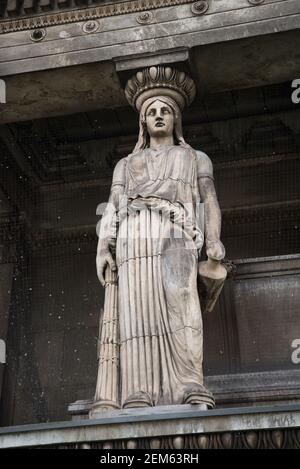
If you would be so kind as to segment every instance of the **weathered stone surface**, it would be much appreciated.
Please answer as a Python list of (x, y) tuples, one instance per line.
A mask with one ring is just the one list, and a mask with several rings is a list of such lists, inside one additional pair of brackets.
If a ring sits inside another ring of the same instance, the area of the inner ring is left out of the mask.
[[(4, 68), (0, 65), (0, 76), (5, 77), (7, 92), (7, 102), (0, 110), (0, 123), (68, 114), (76, 112), (115, 108), (126, 104), (123, 94), (122, 88), (113, 63), (108, 61), (99, 61), (99, 55), (96, 63), (79, 65), (77, 60), (73, 67), (65, 67), (63, 62), (58, 69), (48, 69), (51, 63), (50, 59), (40, 57), (38, 63), (44, 62), (46, 71), (26, 72), (25, 68), (19, 71), (24, 73), (5, 76)], [(209, 93), (219, 93), (224, 91), (285, 82), (293, 79), (300, 75), (300, 68), (295, 45), (300, 42), (300, 31), (288, 31), (280, 33), (233, 41), (194, 47), (190, 52), (193, 65), (193, 74), (200, 96)], [(215, 103), (207, 106), (210, 118), (212, 118), (220, 104)], [(257, 103), (257, 99), (252, 99), (251, 104)], [(228, 104), (221, 110), (229, 109)], [(236, 99), (238, 107), (240, 101)], [(261, 105), (265, 102), (261, 100)]]
[[(195, 47), (200, 45), (226, 41), (293, 29), (297, 29), (299, 21), (299, 4), (297, 0), (266, 0), (263, 6), (256, 8), (246, 3), (241, 6), (240, 0), (217, 1), (213, 0), (209, 13), (200, 18), (192, 14), (189, 4), (156, 9), (154, 21), (150, 24), (138, 25), (136, 14), (119, 15), (101, 19), (101, 27), (96, 34), (85, 34), (82, 30), (83, 22), (49, 27), (45, 39), (35, 44), (34, 51), (26, 45), (32, 42), (27, 31), (4, 34), (3, 47), (17, 42), (17, 46), (9, 49), (9, 54), (0, 51), (0, 59), (3, 63), (3, 76), (20, 72), (20, 64), (23, 72), (63, 66), (68, 66), (83, 63), (110, 60), (115, 57), (122, 57), (141, 52), (149, 52), (172, 49), (176, 47)], [(180, 31), (180, 34), (174, 34), (174, 31)], [(122, 46), (126, 42), (126, 49)]]
[[(207, 155), (192, 149), (184, 140), (182, 133), (181, 110), (193, 100), (196, 92), (194, 81), (183, 72), (167, 66), (145, 68), (128, 80), (125, 91), (128, 101), (140, 113), (140, 129), (137, 144), (129, 156), (120, 160), (115, 169), (109, 202), (102, 218), (96, 260), (99, 280), (106, 290), (100, 342), (99, 368), (95, 397), (90, 417), (95, 419), (101, 408), (116, 407), (127, 408), (186, 403), (201, 404), (211, 407), (215, 404), (212, 397), (203, 384), (202, 363), (202, 320), (196, 280), (204, 235), (206, 240), (207, 266), (200, 268), (199, 273), (212, 283), (206, 283), (206, 297), (212, 296), (215, 304), (222, 288), (214, 288), (221, 269), (223, 282), (227, 271), (219, 265), (226, 252), (220, 240), (221, 216), (213, 181), (212, 164)], [(204, 217), (200, 215), (201, 201), (204, 206)], [(210, 310), (213, 305), (208, 301)]]
[(51, 447), (79, 448), (86, 447), (102, 449), (147, 448), (156, 449), (206, 449), (211, 448), (220, 449), (239, 448), (264, 449), (299, 448), (300, 444), (298, 428), (300, 424), (300, 412), (299, 405), (291, 405), (268, 407), (235, 408), (219, 410), (203, 410), (197, 406), (166, 406), (148, 409), (130, 409), (103, 413), (100, 419), (75, 422), (32, 425), (4, 428), (0, 429), (0, 448), (36, 447)]

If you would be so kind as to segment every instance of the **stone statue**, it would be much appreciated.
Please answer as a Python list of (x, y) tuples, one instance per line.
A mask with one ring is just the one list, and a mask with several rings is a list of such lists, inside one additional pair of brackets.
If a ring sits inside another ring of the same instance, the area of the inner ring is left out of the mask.
[[(158, 66), (142, 70), (128, 81), (125, 92), (129, 102), (140, 114), (138, 141), (132, 153), (118, 162), (114, 171), (109, 202), (102, 219), (96, 261), (99, 280), (106, 290), (104, 312), (101, 322), (98, 377), (94, 404), (90, 413), (91, 418), (101, 411), (111, 409), (189, 403), (214, 407), (213, 395), (204, 387), (202, 370), (203, 336), (201, 311), (196, 277), (204, 289), (215, 292), (209, 301), (214, 304), (226, 275), (220, 261), (224, 258), (225, 250), (220, 238), (221, 216), (214, 186), (212, 162), (204, 152), (194, 150), (183, 140), (181, 112), (195, 97), (195, 83), (184, 73), (169, 67)], [(204, 236), (208, 261), (203, 263), (199, 262)], [(201, 209), (204, 205), (204, 216), (201, 217)], [(208, 282), (214, 283), (212, 290)]]

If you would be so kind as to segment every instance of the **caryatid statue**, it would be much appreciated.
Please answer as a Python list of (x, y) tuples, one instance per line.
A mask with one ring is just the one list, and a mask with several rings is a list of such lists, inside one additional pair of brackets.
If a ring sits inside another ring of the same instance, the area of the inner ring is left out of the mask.
[[(105, 302), (100, 335), (98, 380), (94, 402), (90, 415), (91, 419), (101, 411), (109, 409), (177, 404), (202, 404), (213, 408), (215, 399), (203, 384), (202, 360), (203, 356), (203, 331), (198, 283), (210, 288), (209, 281), (213, 282), (213, 304), (226, 275), (220, 263), (226, 253), (220, 240), (221, 216), (214, 185), (212, 162), (206, 154), (193, 148), (184, 141), (182, 130), (181, 113), (185, 105), (189, 105), (195, 96), (195, 83), (186, 74), (169, 67), (158, 66), (141, 70), (127, 82), (125, 93), (129, 102), (139, 113), (139, 137), (133, 152), (118, 162), (114, 171), (109, 201), (101, 222), (96, 260), (98, 277), (105, 290)], [(208, 260), (200, 264), (200, 256), (204, 238)], [(205, 214), (201, 218), (201, 205)]]

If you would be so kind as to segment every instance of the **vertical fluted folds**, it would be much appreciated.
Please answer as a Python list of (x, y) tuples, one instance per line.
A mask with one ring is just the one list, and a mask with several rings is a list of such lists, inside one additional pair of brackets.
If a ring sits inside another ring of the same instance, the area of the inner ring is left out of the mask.
[(105, 274), (105, 279), (106, 283), (105, 290), (105, 299), (103, 317), (100, 318), (101, 323), (101, 327), (98, 350), (98, 375), (95, 395), (90, 417), (96, 416), (95, 414), (106, 410), (119, 408), (119, 337), (118, 312), (118, 298), (117, 273), (112, 271), (108, 265)]

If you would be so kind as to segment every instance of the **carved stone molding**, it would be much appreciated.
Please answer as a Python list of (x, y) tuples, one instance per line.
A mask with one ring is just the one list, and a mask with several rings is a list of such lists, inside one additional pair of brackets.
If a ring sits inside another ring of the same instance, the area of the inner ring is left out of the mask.
[(149, 24), (153, 21), (154, 17), (153, 13), (145, 11), (137, 16), (137, 22), (140, 24)]
[(32, 233), (31, 238), (31, 248), (32, 252), (41, 251), (47, 248), (55, 246), (56, 248), (63, 247), (67, 247), (78, 246), (79, 253), (86, 245), (90, 245), (94, 246), (97, 241), (96, 226), (90, 226), (88, 227), (79, 227), (71, 229), (67, 229), (59, 231), (40, 231), (37, 233)]
[(96, 20), (89, 20), (82, 25), (82, 29), (84, 33), (89, 34), (94, 33), (98, 31), (99, 31), (100, 27), (101, 27), (99, 22)]
[(294, 201), (286, 202), (282, 202), (275, 204), (264, 204), (251, 207), (244, 207), (233, 209), (227, 209), (222, 212), (223, 222), (224, 226), (232, 225), (249, 224), (263, 222), (298, 220), (300, 216), (300, 201), (296, 200)]
[[(203, 411), (197, 406), (168, 406), (138, 409), (116, 410), (104, 412), (98, 420), (87, 422), (79, 418), (71, 423), (56, 423), (13, 427), (0, 429), (0, 448), (40, 447), (86, 449), (162, 449), (171, 450), (183, 449), (187, 450), (216, 449), (275, 449), (300, 448), (299, 407), (298, 403), (289, 405), (220, 409), (213, 411)], [(68, 407), (70, 411), (86, 409), (92, 402), (80, 400)], [(173, 458), (183, 455), (173, 453)], [(181, 462), (177, 458), (172, 462)], [(113, 423), (114, 432), (110, 431)]]
[(191, 9), (192, 13), (198, 16), (200, 16), (206, 13), (209, 7), (209, 5), (207, 1), (197, 1), (199, 2), (195, 2), (191, 7)]
[(39, 29), (36, 29), (31, 32), (30, 37), (33, 42), (39, 42), (43, 40), (46, 37), (47, 33), (45, 29), (43, 28)]
[(0, 34), (16, 31), (27, 30), (38, 28), (43, 28), (63, 24), (86, 21), (96, 19), (150, 10), (166, 7), (193, 3), (193, 0), (146, 0), (142, 2), (139, 0), (132, 0), (132, 1), (92, 7), (78, 10), (73, 10), (18, 19), (0, 21)]
[(128, 101), (131, 106), (140, 111), (143, 102), (150, 97), (154, 96), (158, 93), (171, 96), (177, 103), (181, 109), (185, 106), (189, 106), (195, 97), (196, 93), (196, 87), (194, 82), (187, 74), (172, 67), (156, 66), (152, 66), (141, 70), (131, 77), (127, 82), (125, 89), (125, 94)]
[(240, 158), (224, 160), (219, 162), (214, 163), (214, 167), (216, 171), (220, 171), (224, 169), (234, 168), (237, 169), (256, 166), (261, 165), (268, 165), (274, 163), (285, 161), (289, 161), (298, 160), (299, 158), (298, 153), (290, 153), (288, 154), (272, 154), (265, 156), (256, 156), (244, 158), (241, 156)]
[(265, 1), (266, 0), (248, 0), (248, 1), (250, 4), (255, 6), (263, 4)]
[(86, 444), (59, 445), (55, 447), (60, 448), (89, 449), (154, 449), (169, 450), (171, 449), (178, 450), (187, 448), (196, 450), (207, 449), (300, 449), (300, 430), (274, 429), (276, 430), (268, 430), (256, 431), (216, 433), (212, 434), (186, 435), (172, 437), (162, 437), (138, 439), (98, 442), (94, 442)]
[[(221, 409), (227, 407), (243, 406), (250, 402), (260, 407), (266, 402), (278, 405), (291, 401), (299, 402), (300, 376), (298, 370), (279, 370), (281, 371), (248, 373), (231, 373), (223, 375), (206, 376), (205, 381), (205, 385), (211, 389), (216, 400), (217, 409)], [(69, 405), (68, 411), (73, 421), (87, 419), (93, 403), (92, 399), (75, 401)], [(244, 430), (249, 429), (249, 417), (242, 422), (245, 424)], [(245, 262), (249, 270), (249, 265), (245, 259)], [(240, 270), (241, 263), (237, 266)]]

